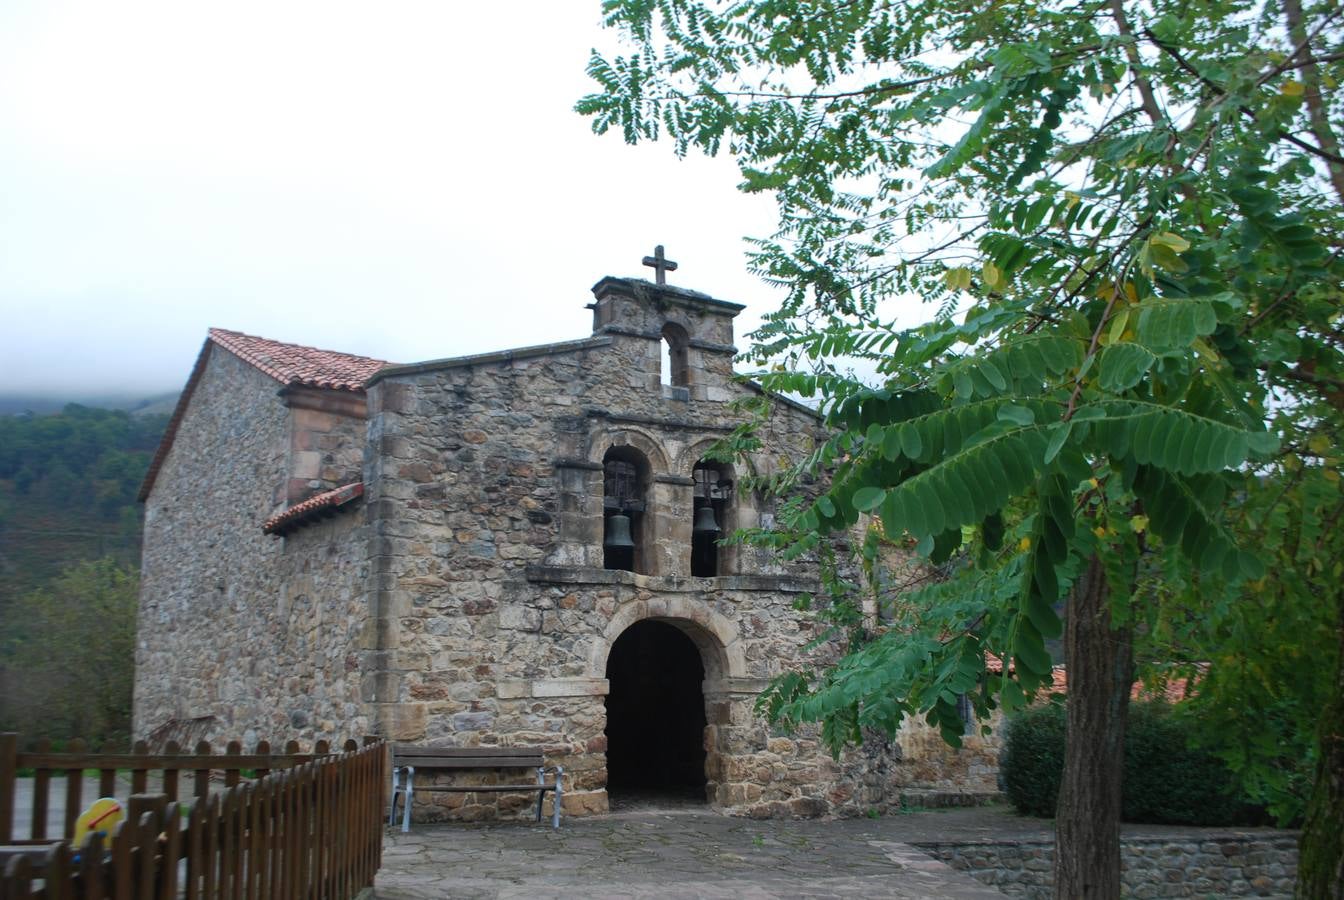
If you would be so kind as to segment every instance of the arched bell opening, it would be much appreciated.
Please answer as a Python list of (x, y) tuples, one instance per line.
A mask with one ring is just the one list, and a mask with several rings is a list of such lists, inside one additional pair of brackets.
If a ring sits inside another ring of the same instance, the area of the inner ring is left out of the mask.
[(605, 569), (647, 573), (648, 555), (646, 547), (649, 465), (643, 454), (628, 445), (609, 449), (603, 459), (604, 485), (603, 505), (604, 517), (603, 559)]
[[(646, 619), (631, 624), (613, 643), (605, 665), (610, 687), (606, 698), (607, 790), (614, 807), (642, 802), (686, 804), (705, 803), (707, 790), (705, 736), (707, 720), (703, 684), (707, 669), (702, 650), (683, 628), (695, 628), (689, 624)], [(701, 641), (713, 641), (707, 634), (697, 634)]]
[(668, 386), (685, 386), (689, 385), (688, 335), (684, 327), (672, 322), (666, 322), (662, 328), (661, 337), (660, 379), (662, 384)]
[(691, 560), (691, 575), (697, 577), (713, 577), (725, 574), (729, 572), (727, 547), (723, 539), (732, 533), (733, 497), (734, 487), (731, 468), (725, 464), (701, 459), (693, 468), (693, 517)]

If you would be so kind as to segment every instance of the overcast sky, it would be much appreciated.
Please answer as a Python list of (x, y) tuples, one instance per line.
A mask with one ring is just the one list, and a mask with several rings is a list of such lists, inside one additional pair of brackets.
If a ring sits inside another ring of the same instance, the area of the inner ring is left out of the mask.
[(629, 147), (616, 134), (598, 138), (571, 107), (591, 86), (583, 71), (591, 47), (613, 45), (615, 36), (600, 29), (600, 0), (517, 0), (509, 3), (415, 2), (89, 2), (3, 0), (0, 4), (0, 358), (5, 392), (165, 391), (180, 388), (210, 326), (405, 362), (581, 337), (591, 330), (589, 287), (604, 275), (653, 277), (639, 262), (659, 242), (682, 267), (669, 281), (749, 305), (738, 321), (740, 337), (778, 299), (745, 271), (743, 235), (767, 236), (774, 228), (773, 200), (741, 196), (730, 160), (675, 159), (669, 144)]

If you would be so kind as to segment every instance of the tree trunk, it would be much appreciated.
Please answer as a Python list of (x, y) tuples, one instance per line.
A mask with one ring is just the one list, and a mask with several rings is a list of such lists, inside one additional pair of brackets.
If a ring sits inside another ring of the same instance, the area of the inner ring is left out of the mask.
[(1110, 590), (1101, 561), (1094, 555), (1072, 589), (1067, 615), (1065, 658), (1067, 677), (1066, 750), (1056, 823), (1054, 874), (1054, 897), (1072, 900), (1109, 900), (1120, 897), (1120, 825), (1125, 729), (1134, 669), (1131, 625), (1113, 626), (1110, 610)]
[(1299, 863), (1295, 896), (1312, 900), (1341, 900), (1344, 896), (1344, 589), (1336, 594), (1338, 621), (1339, 652), (1335, 662), (1334, 692), (1330, 702), (1322, 712), (1318, 744), (1317, 770), (1299, 846)]

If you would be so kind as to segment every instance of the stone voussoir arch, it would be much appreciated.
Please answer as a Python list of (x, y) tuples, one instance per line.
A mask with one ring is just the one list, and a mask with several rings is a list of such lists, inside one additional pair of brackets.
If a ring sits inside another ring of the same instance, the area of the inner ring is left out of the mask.
[[(678, 454), (672, 471), (676, 474), (690, 477), (696, 464), (704, 458), (704, 454), (718, 441), (719, 437), (706, 437), (695, 441), (684, 447)], [(736, 472), (736, 467), (733, 462), (721, 463), (731, 472)]]
[(589, 461), (600, 465), (604, 461), (605, 453), (614, 447), (630, 447), (642, 453), (654, 474), (671, 472), (669, 456), (661, 441), (653, 434), (641, 428), (633, 426), (620, 427), (602, 429), (591, 436), (588, 449)]
[(703, 603), (680, 597), (629, 600), (620, 607), (605, 626), (600, 640), (593, 642), (588, 661), (589, 675), (594, 678), (605, 678), (608, 657), (615, 641), (632, 625), (645, 619), (661, 621), (676, 627), (688, 636), (700, 651), (707, 680), (718, 681), (731, 678), (743, 678), (747, 675), (745, 657), (737, 628), (731, 620), (705, 607)]
[(661, 310), (663, 323), (677, 326), (687, 336), (695, 332), (695, 321), (682, 310), (670, 307)]
[[(672, 472), (675, 474), (690, 477), (695, 465), (704, 458), (709, 448), (719, 441), (720, 437), (707, 437), (695, 441), (687, 445), (677, 454)], [(731, 461), (722, 463), (736, 479), (744, 470), (747, 475), (757, 475), (760, 469), (755, 456), (734, 455)]]

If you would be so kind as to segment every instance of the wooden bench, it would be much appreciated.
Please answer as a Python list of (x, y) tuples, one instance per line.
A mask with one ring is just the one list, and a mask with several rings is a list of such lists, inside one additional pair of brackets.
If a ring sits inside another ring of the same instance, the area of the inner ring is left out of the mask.
[[(559, 829), (562, 795), (563, 767), (545, 767), (541, 748), (506, 748), (498, 747), (454, 748), (393, 745), (392, 792), (388, 825), (395, 824), (399, 796), (404, 798), (402, 832), (408, 832), (413, 795), (417, 792), (499, 793), (536, 791), (537, 795), (537, 822), (541, 821), (544, 796), (548, 792), (553, 792), (552, 828)], [(490, 769), (501, 770), (535, 768), (537, 783), (428, 785), (414, 786), (415, 771)], [(549, 768), (555, 772), (554, 782), (546, 783), (546, 773)]]

